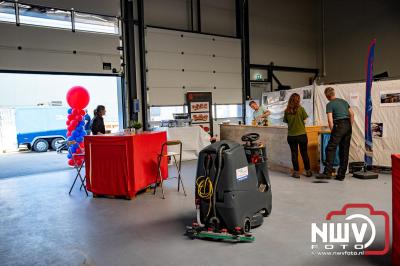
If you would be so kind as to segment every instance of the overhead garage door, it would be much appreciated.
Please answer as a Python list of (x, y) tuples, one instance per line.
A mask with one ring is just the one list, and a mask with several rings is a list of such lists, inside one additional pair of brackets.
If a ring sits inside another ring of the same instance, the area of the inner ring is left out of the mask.
[(150, 106), (181, 105), (185, 104), (185, 94), (189, 91), (208, 91), (213, 93), (213, 103), (218, 104), (236, 104), (242, 102), (241, 48), (241, 43), (239, 39), (192, 33), (161, 29), (148, 27), (146, 30), (146, 54), (147, 74), (148, 102)]
[[(76, 33), (72, 32), (71, 11), (17, 3), (20, 26), (16, 26), (15, 3), (1, 1), (0, 6), (0, 30), (1, 34), (0, 43), (0, 70), (33, 71), (66, 72), (82, 73), (111, 74), (113, 68), (120, 72), (120, 52), (117, 48), (120, 44), (118, 24), (118, 19), (115, 17), (96, 15), (74, 11)], [(111, 63), (111, 67), (103, 68), (103, 63)]]

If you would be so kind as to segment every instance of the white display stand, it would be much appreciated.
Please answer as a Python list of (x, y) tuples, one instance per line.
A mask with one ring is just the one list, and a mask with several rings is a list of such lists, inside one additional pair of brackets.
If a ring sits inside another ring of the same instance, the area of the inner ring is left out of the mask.
[[(167, 140), (180, 140), (182, 143), (182, 161), (193, 160), (197, 159), (200, 151), (204, 148), (210, 144), (210, 135), (205, 132), (201, 127), (197, 126), (192, 126), (188, 127), (182, 127), (166, 128), (167, 134)], [(171, 152), (179, 152), (179, 146), (173, 146), (168, 148)]]
[[(371, 93), (373, 106), (371, 123), (382, 123), (383, 127), (383, 134), (379, 137), (374, 136), (373, 141), (373, 164), (381, 166), (391, 166), (391, 154), (398, 153), (400, 149), (399, 135), (400, 129), (400, 125), (398, 117), (400, 113), (400, 107), (394, 98), (393, 103), (381, 103), (381, 98), (385, 93), (400, 94), (400, 80), (388, 80), (384, 81), (373, 81)], [(364, 141), (365, 111), (365, 82), (338, 84), (328, 85), (319, 85), (315, 87), (315, 99), (314, 103), (316, 124), (323, 125), (327, 125), (326, 106), (328, 101), (324, 94), (325, 87), (334, 87), (337, 97), (342, 98), (348, 101), (355, 115), (355, 122), (353, 126), (353, 130), (350, 151), (350, 162), (357, 161), (364, 161), (365, 146)]]

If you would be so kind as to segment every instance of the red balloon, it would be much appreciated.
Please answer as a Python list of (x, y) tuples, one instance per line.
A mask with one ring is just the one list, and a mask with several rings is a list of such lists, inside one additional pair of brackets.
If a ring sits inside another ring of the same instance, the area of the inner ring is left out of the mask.
[(76, 127), (70, 124), (67, 128), (68, 131), (73, 131), (75, 128)]
[(79, 145), (80, 148), (83, 149), (84, 149), (84, 142), (81, 142)]
[(75, 164), (79, 166), (82, 165), (83, 161), (84, 160), (80, 157), (76, 157), (78, 158), (75, 158)]
[(79, 109), (83, 109), (88, 105), (90, 98), (90, 96), (88, 92), (84, 87), (80, 86), (75, 86), (71, 88), (70, 88), (68, 92), (67, 91), (66, 99), (69, 105), (73, 108)]
[(67, 126), (70, 125), (71, 120), (67, 120), (66, 123)]
[(73, 108), (75, 109), (72, 110), (72, 114), (74, 115), (78, 115), (80, 113), (80, 109)]
[(68, 161), (68, 165), (73, 166), (75, 165), (75, 163), (73, 159), (69, 159)]
[(75, 116), (71, 114), (70, 113), (67, 117), (68, 120), (73, 120)]
[(74, 127), (75, 128), (78, 124), (79, 122), (78, 121), (74, 119), (75, 120), (71, 120), (70, 125)]
[(83, 116), (81, 115), (76, 115), (75, 118), (77, 121), (82, 121), (83, 120)]
[(72, 132), (71, 131), (67, 131), (66, 137), (67, 135), (67, 137), (71, 136)]
[(81, 109), (83, 110), (80, 110), (80, 115), (84, 116), (86, 114), (85, 110)]

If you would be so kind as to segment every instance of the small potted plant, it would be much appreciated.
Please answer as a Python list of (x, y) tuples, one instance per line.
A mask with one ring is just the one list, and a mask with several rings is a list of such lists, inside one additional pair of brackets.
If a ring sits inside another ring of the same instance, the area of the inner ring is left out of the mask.
[(127, 127), (131, 129), (131, 133), (132, 132), (132, 128), (134, 129), (133, 132), (136, 133), (142, 128), (142, 124), (138, 121), (134, 121), (132, 119), (129, 123), (129, 127)]

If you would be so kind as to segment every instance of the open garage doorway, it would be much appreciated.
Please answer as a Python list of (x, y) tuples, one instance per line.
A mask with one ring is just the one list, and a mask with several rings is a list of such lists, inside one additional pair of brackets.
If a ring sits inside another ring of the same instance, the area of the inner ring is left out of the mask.
[[(93, 112), (97, 105), (105, 105), (107, 112), (104, 118), (107, 132), (118, 132), (122, 126), (122, 115), (121, 78), (116, 76), (45, 74), (22, 73), (0, 73), (0, 164), (1, 172), (0, 177), (7, 177), (24, 175), (41, 172), (47, 172), (67, 168), (66, 157), (54, 152), (54, 139), (65, 137), (68, 105), (66, 101), (66, 93), (71, 87), (79, 85), (85, 87), (90, 93), (90, 102), (87, 108), (88, 115), (93, 119)], [(44, 151), (40, 153), (30, 151)], [(39, 143), (43, 138), (45, 142)]]

